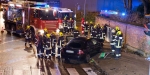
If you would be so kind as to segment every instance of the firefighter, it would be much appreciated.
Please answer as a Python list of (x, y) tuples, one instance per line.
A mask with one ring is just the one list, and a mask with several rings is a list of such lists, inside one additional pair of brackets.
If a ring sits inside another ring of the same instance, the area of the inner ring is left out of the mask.
[(111, 42), (110, 42), (112, 53), (110, 54), (114, 55), (115, 53), (115, 45), (116, 37), (115, 39), (116, 34), (115, 33), (115, 29), (112, 29), (111, 31), (112, 33), (111, 38)]
[(116, 35), (115, 48), (115, 55), (117, 60), (119, 57), (121, 57), (121, 49), (123, 41), (123, 37), (121, 31), (118, 31)]
[(68, 24), (69, 30), (69, 32), (72, 33), (74, 29), (74, 22), (71, 17)]
[(94, 25), (92, 21), (90, 23), (90, 32), (91, 34), (94, 27)]
[(65, 16), (63, 23), (64, 30), (64, 34), (68, 34), (68, 24)]
[(52, 48), (51, 45), (51, 41), (50, 34), (48, 33), (47, 32), (46, 37), (45, 41), (46, 39), (45, 43), (45, 47), (44, 47), (46, 51), (46, 55), (45, 58), (50, 59), (51, 59), (51, 52)]
[(80, 36), (80, 33), (77, 26), (76, 28), (75, 26), (74, 32), (73, 30), (73, 35), (75, 39), (77, 37)]
[(88, 35), (88, 32), (89, 28), (88, 21), (86, 21), (84, 25), (84, 34), (87, 38)]
[(61, 33), (60, 31), (58, 40), (57, 44), (57, 48), (58, 52), (57, 50), (58, 54), (57, 52), (57, 58), (60, 59), (61, 48), (63, 47), (65, 42), (64, 41), (64, 37), (62, 31)]
[(35, 38), (35, 43), (37, 50), (37, 54), (38, 58), (41, 58), (42, 57), (41, 54), (43, 46), (42, 43), (42, 35), (40, 33), (39, 31)]
[(101, 39), (104, 44), (105, 36), (106, 36), (103, 28), (105, 27), (101, 26), (100, 29), (101, 27), (100, 32), (100, 41)]
[(116, 35), (119, 30), (120, 32), (120, 28), (117, 26), (115, 27)]
[(51, 35), (51, 42), (52, 52), (52, 56), (55, 56), (56, 45), (57, 41), (56, 33), (53, 31)]
[(29, 43), (30, 47), (32, 47), (31, 40), (31, 39), (32, 34), (31, 33), (30, 26), (27, 26), (27, 29), (25, 31), (25, 49), (27, 47), (27, 43)]
[(97, 34), (96, 25), (94, 25), (93, 29), (92, 27), (91, 38), (97, 38)]
[(100, 39), (101, 31), (100, 25), (98, 23), (96, 26), (97, 35), (97, 39)]

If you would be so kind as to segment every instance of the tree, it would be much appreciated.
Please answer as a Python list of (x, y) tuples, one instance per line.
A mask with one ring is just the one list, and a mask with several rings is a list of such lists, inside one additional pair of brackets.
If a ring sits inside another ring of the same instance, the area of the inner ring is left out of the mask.
[(130, 13), (132, 10), (132, 0), (123, 0), (124, 4), (124, 6), (127, 12)]
[(144, 14), (147, 15), (145, 14), (150, 14), (150, 0), (142, 0), (144, 7)]

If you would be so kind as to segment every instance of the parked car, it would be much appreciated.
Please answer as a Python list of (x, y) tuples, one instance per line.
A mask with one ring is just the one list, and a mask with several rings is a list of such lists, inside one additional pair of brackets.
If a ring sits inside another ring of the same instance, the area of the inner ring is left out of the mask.
[(101, 52), (102, 48), (102, 43), (97, 39), (93, 39), (95, 38), (88, 39), (85, 37), (77, 37), (79, 38), (74, 38), (67, 43), (66, 46), (63, 47), (61, 51), (61, 55), (63, 62), (67, 62), (65, 61), (69, 62), (73, 60), (73, 61), (82, 62), (89, 62), (92, 56), (96, 54), (97, 53)]

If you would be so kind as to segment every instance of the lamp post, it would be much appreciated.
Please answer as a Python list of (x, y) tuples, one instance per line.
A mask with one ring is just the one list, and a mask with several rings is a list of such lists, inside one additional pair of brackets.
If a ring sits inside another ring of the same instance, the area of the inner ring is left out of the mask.
[(84, 19), (85, 17), (85, 10), (86, 4), (86, 0), (85, 0), (84, 5)]

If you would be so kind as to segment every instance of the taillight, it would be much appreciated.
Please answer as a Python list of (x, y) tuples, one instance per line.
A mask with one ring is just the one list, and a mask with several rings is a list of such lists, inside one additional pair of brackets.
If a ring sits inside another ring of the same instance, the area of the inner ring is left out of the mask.
[(85, 53), (81, 50), (79, 50), (78, 53), (80, 55), (81, 55)]

